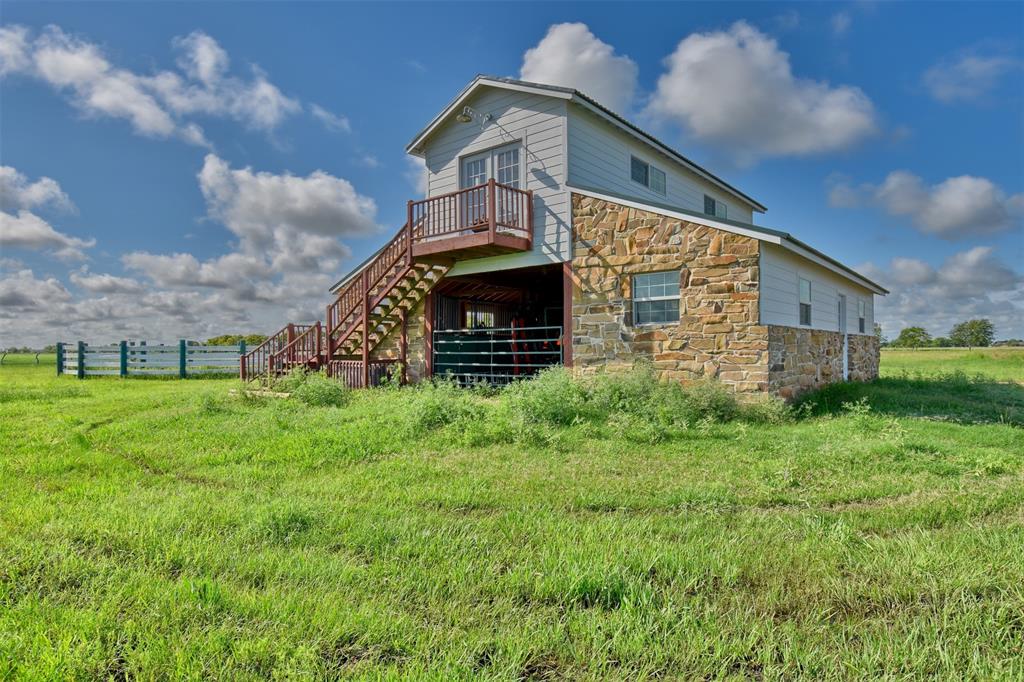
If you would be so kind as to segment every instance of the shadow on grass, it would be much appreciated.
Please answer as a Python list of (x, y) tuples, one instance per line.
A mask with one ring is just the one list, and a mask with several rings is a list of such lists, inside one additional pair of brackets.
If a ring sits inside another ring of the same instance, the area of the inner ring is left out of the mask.
[(904, 373), (895, 377), (881, 378), (869, 383), (850, 382), (833, 384), (803, 397), (797, 403), (810, 415), (839, 414), (845, 412), (844, 404), (854, 403), (865, 398), (874, 412), (907, 417), (918, 417), (963, 424), (1001, 423), (1024, 428), (1024, 386), (1018, 383), (997, 381), (981, 376), (969, 376), (961, 372), (930, 375)]

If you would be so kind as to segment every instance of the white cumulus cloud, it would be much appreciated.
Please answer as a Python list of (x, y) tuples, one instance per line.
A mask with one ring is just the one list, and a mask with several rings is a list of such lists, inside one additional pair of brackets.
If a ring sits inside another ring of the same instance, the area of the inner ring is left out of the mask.
[(258, 67), (253, 67), (249, 78), (230, 76), (228, 54), (213, 38), (200, 31), (173, 40), (179, 71), (163, 70), (150, 74), (141, 74), (112, 64), (100, 46), (67, 33), (57, 26), (49, 26), (36, 36), (24, 26), (11, 26), (0, 29), (0, 75), (18, 74), (38, 79), (66, 95), (74, 106), (86, 115), (126, 119), (138, 134), (160, 138), (176, 137), (200, 146), (209, 146), (200, 126), (188, 117), (199, 115), (232, 119), (251, 129), (271, 132), (289, 116), (301, 111), (301, 103), (281, 92)]
[(748, 164), (764, 157), (821, 153), (847, 148), (877, 132), (878, 126), (874, 105), (865, 93), (857, 87), (846, 85), (833, 86), (826, 82), (797, 77), (793, 74), (788, 54), (780, 49), (777, 42), (746, 22), (739, 21), (725, 31), (693, 34), (683, 39), (666, 61), (667, 70), (660, 78), (647, 110), (656, 120), (675, 122), (696, 138), (724, 148), (740, 162)]
[(994, 90), (1003, 76), (1020, 69), (1024, 66), (1020, 60), (1004, 55), (986, 55), (971, 53), (964, 53), (955, 58), (944, 60), (926, 70), (923, 76), (923, 82), (930, 95), (935, 99), (946, 104), (962, 101), (974, 101), (980, 99)]
[(82, 260), (86, 258), (85, 250), (95, 245), (95, 240), (78, 238), (56, 230), (48, 221), (33, 211), (47, 207), (67, 211), (74, 210), (74, 204), (56, 181), (48, 177), (42, 177), (33, 182), (12, 166), (0, 166), (0, 247), (36, 250), (45, 250), (62, 260)]
[(636, 91), (638, 70), (634, 61), (626, 56), (616, 54), (614, 48), (596, 37), (584, 23), (563, 23), (550, 26), (546, 35), (536, 46), (527, 50), (523, 57), (520, 75), (523, 80), (573, 88), (577, 89), (617, 112), (629, 111)]
[(895, 338), (900, 329), (910, 326), (924, 326), (934, 335), (946, 335), (954, 324), (970, 318), (985, 317), (993, 321), (1000, 338), (1024, 337), (1024, 274), (1016, 271), (997, 257), (992, 246), (978, 246), (952, 255), (937, 267), (919, 259), (900, 257), (894, 258), (884, 267), (868, 263), (860, 266), (866, 274), (890, 289), (890, 295), (876, 299), (876, 318), (890, 338)]
[(965, 175), (950, 178), (929, 187), (919, 176), (907, 171), (892, 171), (880, 184), (865, 183), (855, 186), (839, 176), (830, 180), (829, 199), (831, 205), (839, 207), (853, 207), (863, 205), (874, 205), (895, 216), (908, 216), (916, 228), (923, 233), (949, 240), (996, 233), (1010, 229), (1017, 225), (1024, 210), (1024, 194), (1009, 195), (987, 178)]

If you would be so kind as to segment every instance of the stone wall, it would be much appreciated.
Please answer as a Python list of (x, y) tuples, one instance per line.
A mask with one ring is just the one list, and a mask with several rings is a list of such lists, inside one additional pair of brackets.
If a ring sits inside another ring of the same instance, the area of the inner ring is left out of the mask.
[(849, 335), (848, 340), (848, 378), (853, 381), (871, 381), (879, 377), (880, 346), (877, 337), (870, 335)]
[(769, 349), (769, 391), (785, 399), (791, 399), (807, 391), (816, 389), (843, 378), (842, 336), (839, 332), (774, 325), (770, 325), (768, 329)]
[[(578, 194), (573, 194), (573, 359), (575, 371), (582, 373), (629, 368), (637, 358), (649, 358), (663, 379), (687, 381), (715, 377), (738, 392), (755, 392), (768, 390), (768, 329), (759, 324), (759, 242), (752, 238)], [(679, 322), (638, 327), (632, 325), (631, 292), (633, 274), (678, 269), (681, 289)]]
[[(830, 383), (843, 380), (843, 335), (839, 332), (775, 325), (770, 325), (768, 329), (769, 349), (769, 391), (786, 399), (792, 399), (807, 391), (820, 388)], [(877, 339), (873, 336), (850, 334), (847, 343), (847, 367), (849, 379), (855, 381), (869, 381), (878, 377), (879, 348)]]

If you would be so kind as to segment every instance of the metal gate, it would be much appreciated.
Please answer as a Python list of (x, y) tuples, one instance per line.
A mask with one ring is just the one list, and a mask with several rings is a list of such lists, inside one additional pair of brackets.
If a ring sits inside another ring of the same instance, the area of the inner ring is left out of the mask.
[(449, 377), (464, 385), (480, 383), (499, 385), (534, 375), (542, 369), (560, 364), (563, 360), (563, 326), (514, 327), (437, 330), (433, 331), (433, 372), (435, 376)]

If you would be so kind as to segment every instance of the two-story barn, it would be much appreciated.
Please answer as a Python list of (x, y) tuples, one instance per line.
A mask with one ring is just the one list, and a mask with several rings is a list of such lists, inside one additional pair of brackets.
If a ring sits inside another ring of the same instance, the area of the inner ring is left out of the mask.
[(358, 386), (371, 385), (398, 361), (408, 381), (448, 374), (462, 381), (505, 382), (560, 363), (582, 373), (631, 366), (637, 358), (648, 358), (664, 378), (682, 381), (714, 377), (740, 392), (772, 392), (787, 396), (843, 378), (865, 380), (878, 376), (878, 344), (873, 332), (873, 295), (887, 293), (882, 287), (789, 234), (753, 224), (753, 213), (766, 211), (763, 205), (577, 90), (501, 78), (478, 76), (413, 139), (406, 151), (424, 159), (428, 175), (427, 198), (407, 202), (407, 222), (389, 242), (334, 286), (324, 323), (288, 326), (243, 359), (243, 378), (279, 373), (294, 364), (326, 365), (330, 373)]

